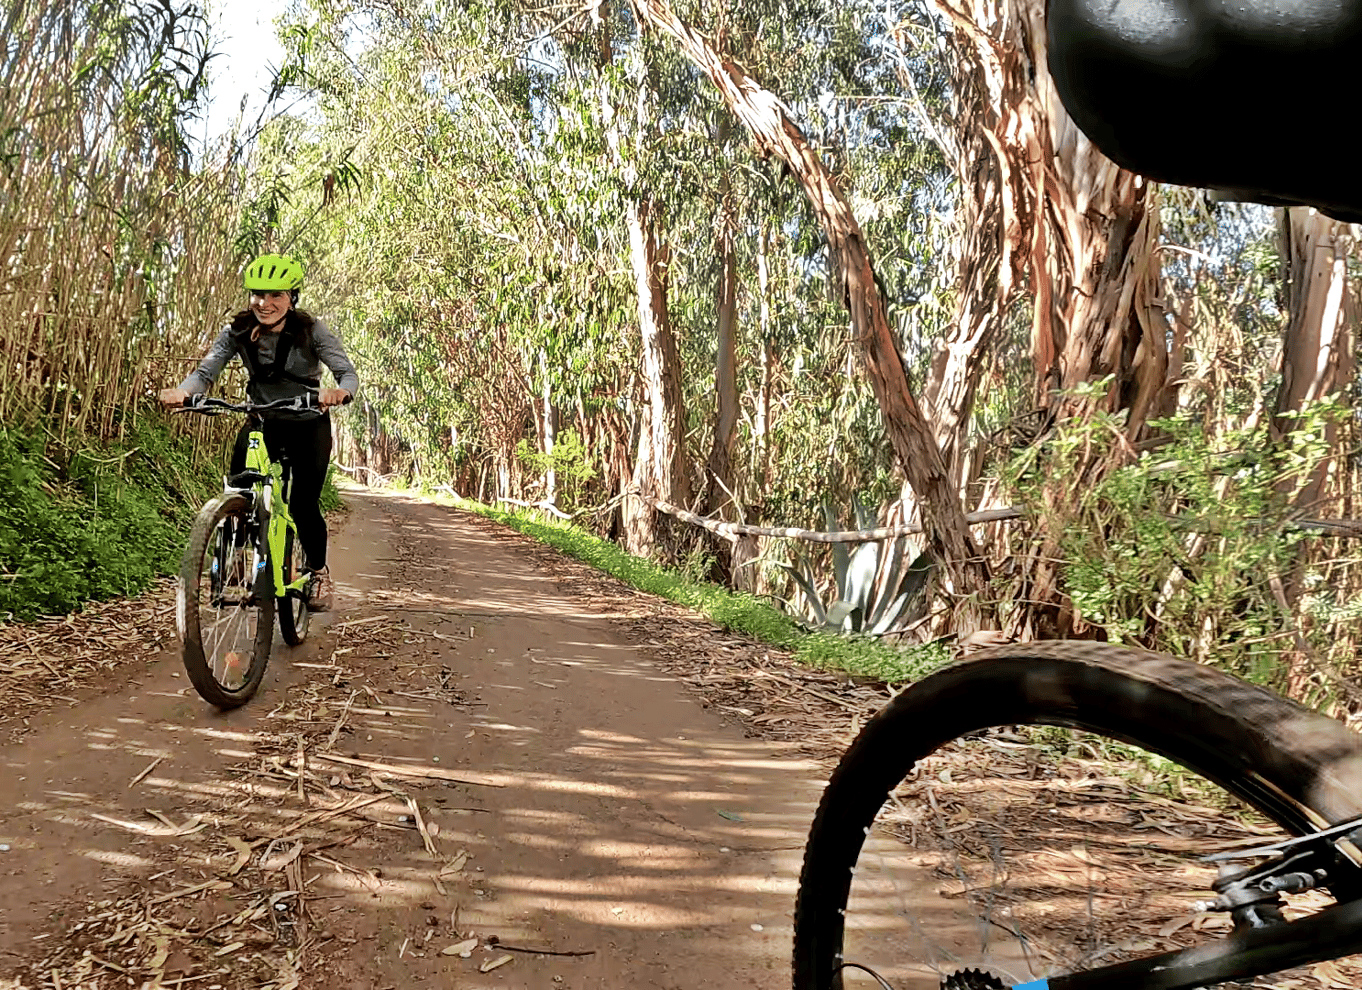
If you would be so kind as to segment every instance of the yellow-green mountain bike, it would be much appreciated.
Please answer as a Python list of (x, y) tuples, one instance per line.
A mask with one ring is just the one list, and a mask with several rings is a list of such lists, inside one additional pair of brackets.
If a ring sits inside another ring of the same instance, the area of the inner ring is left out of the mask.
[[(225, 477), (223, 492), (199, 509), (182, 562), (177, 598), (177, 622), (184, 666), (196, 690), (208, 702), (223, 709), (241, 706), (257, 693), (273, 646), (273, 628), (276, 611), (282, 636), (289, 645), (301, 645), (307, 633), (310, 613), (307, 606), (312, 581), (288, 505), (292, 479), (287, 460), (272, 461), (257, 421), (249, 437), (244, 471)], [(300, 411), (317, 408), (315, 393), (264, 404), (233, 402), (191, 394), (183, 410), (214, 416), (223, 412), (257, 414), (270, 410)]]

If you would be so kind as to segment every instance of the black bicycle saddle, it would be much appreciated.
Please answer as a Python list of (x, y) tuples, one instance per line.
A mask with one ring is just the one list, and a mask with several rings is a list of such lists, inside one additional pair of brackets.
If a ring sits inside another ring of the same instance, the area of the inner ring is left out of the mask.
[(1355, 158), (1351, 96), (1362, 65), (1362, 0), (1047, 0), (1048, 64), (1062, 101), (1078, 126), (1107, 156), (1128, 169), (1160, 181), (1223, 190), (1236, 198), (1279, 205), (1311, 205), (1338, 219), (1362, 223), (1362, 184)]

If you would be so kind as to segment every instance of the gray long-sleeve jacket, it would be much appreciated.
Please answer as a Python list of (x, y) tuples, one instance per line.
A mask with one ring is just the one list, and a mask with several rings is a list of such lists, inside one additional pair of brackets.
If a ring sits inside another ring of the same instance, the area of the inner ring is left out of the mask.
[[(310, 345), (302, 339), (297, 340), (288, 356), (285, 369), (290, 375), (308, 379), (319, 379), (323, 365), (331, 371), (339, 387), (356, 396), (360, 384), (359, 377), (338, 336), (321, 319), (313, 317)], [(190, 393), (205, 393), (212, 386), (233, 356), (238, 355), (238, 340), (243, 340), (229, 325), (224, 327), (199, 365), (178, 387)], [(273, 381), (252, 380), (247, 387), (247, 393), (253, 401), (262, 403), (297, 396), (307, 391), (307, 385), (289, 378), (281, 377)], [(257, 347), (257, 362), (264, 367), (272, 367), (281, 334), (264, 332), (256, 342), (242, 345)], [(319, 410), (302, 413), (280, 413), (281, 418), (310, 419), (323, 415)]]

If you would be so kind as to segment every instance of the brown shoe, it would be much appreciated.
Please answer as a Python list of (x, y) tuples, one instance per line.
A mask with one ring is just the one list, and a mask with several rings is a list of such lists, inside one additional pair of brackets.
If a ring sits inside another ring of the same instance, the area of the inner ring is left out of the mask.
[(332, 608), (334, 593), (334, 584), (328, 566), (318, 571), (314, 572), (307, 607), (310, 612), (323, 612), (328, 611)]

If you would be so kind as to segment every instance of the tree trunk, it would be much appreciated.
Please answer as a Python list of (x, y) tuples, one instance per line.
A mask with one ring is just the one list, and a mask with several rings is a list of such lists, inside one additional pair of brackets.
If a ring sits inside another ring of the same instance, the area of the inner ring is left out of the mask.
[[(1289, 319), (1284, 332), (1282, 355), (1282, 380), (1276, 399), (1272, 430), (1275, 439), (1280, 439), (1296, 428), (1292, 414), (1310, 403), (1347, 389), (1355, 373), (1355, 342), (1347, 315), (1352, 306), (1348, 281), (1347, 262), (1352, 246), (1346, 225), (1330, 219), (1310, 208), (1294, 208), (1283, 211), (1280, 222)], [(1331, 465), (1325, 461), (1304, 488), (1296, 493), (1297, 505), (1312, 506), (1321, 500)], [(1337, 429), (1331, 422), (1327, 435), (1330, 449), (1336, 449)]]
[(540, 429), (542, 438), (542, 445), (546, 460), (544, 480), (545, 490), (544, 499), (551, 505), (557, 505), (557, 480), (553, 460), (553, 456), (556, 440), (556, 419), (546, 353), (541, 349), (539, 356), (540, 370), (542, 378)]
[(757, 265), (759, 308), (759, 329), (761, 348), (761, 374), (755, 415), (754, 440), (756, 451), (756, 475), (762, 492), (768, 491), (771, 485), (769, 437), (771, 426), (771, 397), (773, 386), (775, 358), (771, 335), (769, 262), (770, 230), (763, 226), (758, 242)]
[[(738, 423), (739, 403), (737, 376), (737, 262), (734, 241), (734, 219), (728, 194), (729, 186), (726, 175), (721, 181), (721, 201), (715, 247), (719, 268), (716, 290), (716, 320), (715, 415), (713, 436), (706, 469), (707, 481), (704, 503), (699, 511), (703, 515), (717, 514), (723, 519), (733, 519), (732, 494), (735, 489), (732, 461)], [(709, 541), (715, 562), (711, 578), (722, 584), (731, 584), (732, 568), (729, 558), (732, 548), (727, 541), (711, 537)], [(720, 125), (717, 141), (721, 145), (727, 142), (729, 128), (726, 122)]]
[[(644, 399), (632, 484), (645, 494), (684, 506), (689, 502), (689, 486), (683, 456), (683, 404), (682, 369), (667, 306), (668, 247), (659, 235), (661, 210), (645, 190), (627, 213), (631, 261), (635, 279), (640, 332)], [(599, 83), (603, 130), (615, 165), (630, 187), (639, 185), (634, 156), (627, 161), (620, 148), (621, 132), (604, 70), (614, 58), (608, 6), (601, 0), (596, 0), (590, 11), (597, 25)], [(648, 556), (657, 548), (664, 517), (642, 499), (630, 496), (623, 505), (626, 550), (635, 555)], [(646, 103), (646, 80), (640, 82), (636, 95), (641, 107)]]
[(963, 507), (932, 431), (911, 390), (879, 290), (865, 236), (829, 170), (774, 94), (763, 88), (733, 61), (722, 58), (706, 39), (683, 23), (664, 0), (631, 0), (640, 23), (673, 37), (688, 57), (711, 78), (731, 111), (747, 126), (759, 148), (785, 162), (805, 192), (827, 238), (832, 277), (839, 286), (850, 315), (854, 336), (896, 453), (920, 503), (930, 544), (961, 606), (957, 615), (956, 630), (967, 634), (977, 628), (988, 609), (981, 598), (989, 576), (965, 521)]
[[(1348, 390), (1355, 373), (1356, 354), (1350, 316), (1353, 307), (1347, 269), (1352, 247), (1347, 225), (1328, 218), (1312, 209), (1299, 207), (1281, 211), (1279, 221), (1288, 315), (1282, 346), (1282, 380), (1276, 397), (1271, 433), (1278, 446), (1286, 446), (1287, 435), (1300, 427), (1293, 414), (1330, 395)], [(1295, 478), (1280, 482), (1281, 494), (1312, 515), (1320, 514), (1319, 505), (1331, 502), (1329, 480), (1347, 469), (1338, 463), (1339, 425), (1331, 419), (1325, 423), (1324, 438), (1332, 455), (1319, 463), (1302, 486)], [(1309, 556), (1302, 546), (1293, 568), (1279, 577), (1274, 587), (1284, 611), (1297, 612)], [(1317, 673), (1302, 629), (1297, 626), (1296, 649), (1285, 652), (1291, 686), (1298, 689)]]
[[(645, 494), (684, 506), (690, 501), (683, 453), (683, 398), (680, 359), (667, 309), (667, 273), (669, 249), (658, 237), (654, 203), (644, 199), (628, 216), (632, 264), (636, 278), (644, 392), (643, 415), (633, 482)], [(631, 500), (639, 504), (627, 519), (626, 546), (631, 554), (649, 556), (660, 543), (661, 516), (641, 499)]]
[[(961, 66), (955, 84), (962, 93), (959, 152), (966, 203), (962, 206), (971, 235), (962, 262), (957, 337), (969, 342), (988, 332), (966, 330), (1002, 316), (1014, 290), (1029, 281), (1034, 297), (1032, 332), (1037, 407), (1060, 416), (1081, 411), (1066, 391), (1110, 375), (1114, 379), (1101, 401), (1108, 410), (1127, 409), (1127, 436), (1135, 440), (1164, 394), (1168, 369), (1167, 324), (1159, 301), (1158, 211), (1147, 182), (1107, 160), (1075, 126), (1060, 101), (1047, 68), (1045, 0), (977, 0), (972, 4), (935, 0), (956, 27)], [(961, 394), (967, 372), (939, 374), (943, 395)], [(974, 312), (979, 300), (994, 300), (985, 312)]]
[[(973, 401), (976, 359), (1017, 292), (1029, 282), (1033, 295), (1032, 340), (1036, 408), (1049, 420), (1085, 415), (1097, 408), (1126, 411), (1125, 437), (1132, 442), (1143, 434), (1150, 415), (1170, 402), (1168, 328), (1159, 293), (1157, 200), (1146, 181), (1106, 159), (1073, 124), (1058, 97), (1047, 68), (1044, 0), (935, 0), (956, 29), (957, 155), (966, 202), (961, 206), (968, 232), (960, 267), (960, 291), (953, 338), (936, 358), (930, 393), (939, 440), (954, 456)], [(1072, 630), (1072, 611), (1059, 583), (1057, 533), (1035, 533), (1032, 556), (1021, 569), (1027, 580), (1014, 596), (1027, 605), (1012, 622), (1016, 636), (1064, 636)], [(1076, 387), (1110, 376), (1110, 385), (1099, 395), (1074, 396)]]

